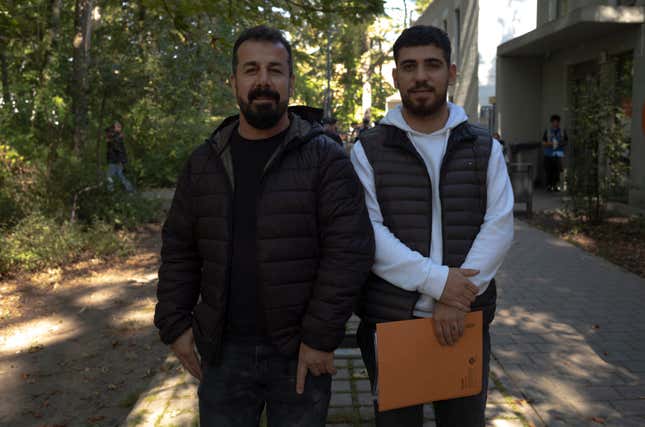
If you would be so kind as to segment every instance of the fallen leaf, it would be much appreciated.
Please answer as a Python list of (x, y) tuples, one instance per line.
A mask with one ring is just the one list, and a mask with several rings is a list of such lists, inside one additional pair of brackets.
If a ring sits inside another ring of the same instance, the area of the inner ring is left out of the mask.
[(605, 419), (604, 419), (600, 417), (592, 417), (591, 420), (592, 421), (599, 424), (605, 424)]
[(600, 327), (598, 324), (594, 324), (592, 327), (592, 329), (596, 330), (601, 328)]
[(105, 416), (100, 415), (98, 416), (92, 416), (87, 418), (87, 422), (94, 423), (95, 423), (104, 419), (105, 419)]

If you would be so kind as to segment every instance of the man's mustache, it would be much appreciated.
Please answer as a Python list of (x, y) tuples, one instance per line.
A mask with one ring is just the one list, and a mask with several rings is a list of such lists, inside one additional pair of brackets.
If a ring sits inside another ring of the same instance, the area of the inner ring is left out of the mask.
[(435, 90), (434, 88), (428, 85), (422, 84), (418, 84), (409, 90), (409, 92), (424, 91), (430, 91), (434, 92)]
[(249, 102), (253, 102), (256, 98), (269, 98), (274, 100), (279, 103), (280, 97), (279, 93), (268, 88), (256, 88), (249, 91), (248, 98)]

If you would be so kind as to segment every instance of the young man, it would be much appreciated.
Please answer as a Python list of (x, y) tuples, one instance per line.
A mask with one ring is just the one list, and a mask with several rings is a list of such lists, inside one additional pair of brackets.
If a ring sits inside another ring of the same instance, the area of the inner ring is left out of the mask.
[[(490, 353), (489, 325), (494, 316), (496, 297), (494, 277), (513, 239), (513, 196), (500, 145), (483, 129), (469, 124), (463, 108), (446, 102), (447, 87), (456, 81), (457, 67), (450, 62), (451, 46), (446, 33), (432, 26), (415, 26), (404, 31), (393, 46), (396, 67), (393, 71), (394, 82), (402, 98), (402, 107), (390, 111), (376, 127), (363, 133), (351, 154), (352, 161), (365, 189), (367, 206), (374, 229), (376, 245), (375, 262), (359, 306), (361, 321), (357, 336), (373, 387), (376, 368), (374, 342), (375, 323), (421, 317), (433, 317), (438, 339), (443, 345), (453, 345), (463, 334), (465, 314), (472, 310), (484, 310), (484, 348), (483, 391), (478, 396), (434, 402), (437, 426), (483, 427)], [(376, 413), (376, 426), (423, 426), (423, 409), (421, 405), (401, 409)], [(443, 369), (440, 365), (428, 369)]]
[(560, 175), (562, 168), (562, 159), (564, 156), (564, 149), (567, 145), (568, 139), (566, 131), (560, 128), (560, 116), (555, 114), (550, 117), (550, 128), (544, 131), (542, 138), (543, 144), (544, 162), (544, 166), (546, 177), (546, 187), (547, 191), (560, 191), (559, 183), (560, 179)]
[[(199, 393), (200, 422), (202, 426), (257, 426), (265, 404), (270, 426), (324, 426), (330, 397), (331, 375), (335, 372), (332, 353), (342, 341), (345, 327), (373, 261), (373, 235), (360, 183), (342, 147), (325, 136), (319, 122), (323, 112), (302, 108), (298, 114), (286, 108), (295, 83), (290, 45), (279, 31), (262, 26), (243, 31), (234, 45), (231, 84), (242, 114), (226, 119), (203, 145), (195, 150), (177, 184), (174, 200), (163, 228), (163, 243), (155, 321), (163, 342), (169, 344), (185, 368), (200, 380)], [(196, 344), (202, 363), (192, 348)]]

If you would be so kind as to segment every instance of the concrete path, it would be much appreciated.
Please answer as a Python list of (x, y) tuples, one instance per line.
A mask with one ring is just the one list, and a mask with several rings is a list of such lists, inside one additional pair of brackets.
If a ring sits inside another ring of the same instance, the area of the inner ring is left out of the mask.
[(498, 277), (500, 285), (498, 311), (493, 332), (493, 355), (542, 421), (549, 426), (569, 425), (576, 426), (602, 425), (625, 426), (645, 426), (645, 280), (561, 240), (517, 221), (515, 242)]
[[(493, 350), (487, 417), (489, 426), (645, 426), (645, 295), (645, 280), (561, 240), (516, 221), (516, 239), (498, 277), (498, 311), (492, 328)], [(182, 370), (174, 357), (169, 356), (163, 370), (153, 379), (147, 392), (142, 395), (124, 425), (187, 426), (197, 425), (196, 383)], [(337, 354), (338, 373), (333, 382), (333, 392), (328, 426), (373, 426), (373, 416), (369, 386), (363, 364), (356, 350), (340, 350)], [(561, 197), (539, 192), (534, 205), (536, 210), (558, 208)], [(426, 410), (426, 426), (434, 426), (434, 416), (429, 405)], [(353, 318), (348, 325), (348, 332), (353, 333), (357, 322)]]

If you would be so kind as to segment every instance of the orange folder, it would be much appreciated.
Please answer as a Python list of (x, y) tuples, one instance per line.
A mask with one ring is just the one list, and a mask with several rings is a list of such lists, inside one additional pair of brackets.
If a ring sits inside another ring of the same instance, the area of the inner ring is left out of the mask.
[(482, 388), (482, 354), (483, 348), (482, 311), (467, 313), (465, 320), (464, 334), (458, 342), (451, 346), (441, 346), (435, 336), (433, 319), (429, 318), (391, 322), (377, 324), (376, 336), (378, 408), (382, 411), (443, 400), (479, 394)]

